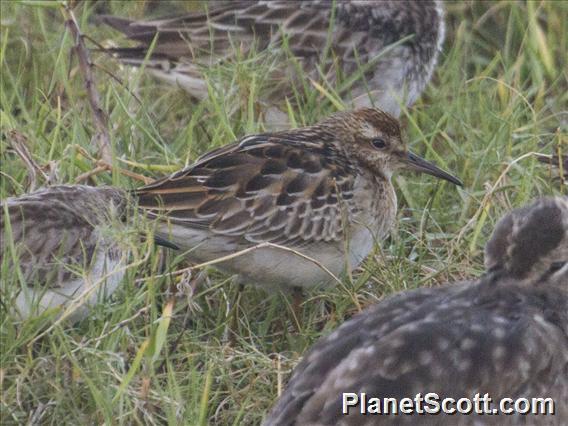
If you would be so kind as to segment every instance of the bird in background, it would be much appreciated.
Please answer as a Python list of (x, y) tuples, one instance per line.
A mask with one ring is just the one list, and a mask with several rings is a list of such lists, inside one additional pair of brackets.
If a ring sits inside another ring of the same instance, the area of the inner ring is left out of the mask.
[[(399, 293), (380, 302), (343, 324), (336, 330), (318, 342), (303, 356), (285, 390), (264, 422), (264, 426), (315, 425), (398, 425), (405, 424), (438, 425), (563, 425), (568, 423), (568, 273), (568, 196), (541, 199), (526, 207), (512, 211), (498, 222), (485, 250), (486, 272), (480, 279)], [(493, 409), (500, 398), (553, 398), (555, 415), (514, 414), (510, 415), (445, 415), (441, 413), (437, 415), (361, 415), (359, 406), (351, 407), (348, 415), (342, 415), (343, 392), (358, 394), (365, 392), (368, 398), (414, 398), (418, 394), (435, 393), (441, 398), (473, 398), (476, 392), (493, 398)]]
[[(268, 123), (284, 125), (287, 121), (287, 115), (283, 113), (285, 100), (293, 98), (296, 89), (302, 90), (297, 74), (297, 63), (310, 79), (322, 83), (322, 79), (337, 88), (341, 76), (341, 81), (356, 80), (339, 92), (346, 104), (355, 107), (375, 106), (395, 116), (400, 115), (400, 104), (410, 106), (416, 101), (430, 79), (438, 59), (445, 33), (443, 5), (441, 1), (382, 1), (348, 0), (332, 2), (327, 0), (289, 1), (221, 1), (208, 4), (206, 10), (168, 18), (138, 21), (114, 16), (102, 15), (99, 19), (139, 44), (134, 47), (109, 48), (125, 64), (144, 67), (154, 76), (183, 88), (200, 101), (208, 96), (208, 85), (203, 71), (215, 65), (237, 60), (237, 54), (245, 56), (251, 51), (277, 54), (277, 65), (271, 70), (269, 90), (262, 102), (266, 110), (265, 117)], [(289, 52), (296, 60), (290, 61)]]
[(392, 116), (377, 109), (364, 108), (353, 111), (337, 113), (315, 125), (291, 130), (251, 135), (208, 153), (182, 170), (132, 192), (141, 211), (158, 222), (156, 235), (169, 241), (185, 251), (188, 258), (196, 262), (207, 262), (268, 242), (296, 251), (292, 252), (276, 247), (263, 247), (216, 265), (221, 269), (239, 276), (240, 282), (256, 284), (269, 289), (304, 288), (329, 285), (335, 281), (334, 276), (357, 267), (390, 230), (396, 218), (397, 200), (391, 178), (394, 172), (406, 170), (429, 174), (457, 185), (463, 185), (457, 178), (409, 151), (402, 137), (399, 122)]
[(74, 322), (85, 318), (94, 304), (112, 294), (119, 286), (128, 263), (128, 247), (119, 236), (126, 208), (127, 194), (119, 189), (108, 187), (92, 187), (84, 185), (57, 185), (2, 201), (0, 227), (3, 242), (0, 246), (0, 264), (14, 275), (12, 282), (19, 283), (20, 287), (3, 289), (3, 301), (13, 308), (18, 317), (24, 319), (40, 315), (51, 309), (59, 309), (61, 313), (81, 296), (85, 297), (84, 303), (70, 313), (68, 320)]

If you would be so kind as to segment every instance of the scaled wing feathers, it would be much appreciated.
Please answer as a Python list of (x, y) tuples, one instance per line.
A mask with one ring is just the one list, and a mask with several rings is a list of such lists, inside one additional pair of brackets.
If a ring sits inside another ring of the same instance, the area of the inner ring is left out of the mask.
[(301, 143), (294, 139), (294, 132), (286, 132), (286, 139), (280, 139), (278, 134), (249, 136), (240, 141), (207, 154), (190, 167), (136, 191), (140, 206), (153, 216), (164, 214), (170, 221), (192, 228), (208, 228), (213, 232), (227, 236), (241, 237), (251, 243), (266, 241), (289, 245), (300, 245), (305, 242), (322, 241), (337, 241), (341, 239), (343, 203), (337, 201), (352, 197), (353, 178), (342, 166), (340, 157), (323, 156), (317, 151), (325, 149), (323, 145)]

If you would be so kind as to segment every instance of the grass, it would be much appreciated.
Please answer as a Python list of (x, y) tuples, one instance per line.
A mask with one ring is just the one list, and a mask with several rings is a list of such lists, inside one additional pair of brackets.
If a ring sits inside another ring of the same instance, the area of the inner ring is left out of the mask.
[[(535, 197), (567, 192), (548, 167), (538, 162), (535, 153), (566, 152), (566, 107), (568, 100), (566, 68), (568, 2), (469, 2), (448, 4), (449, 35), (434, 80), (422, 99), (402, 116), (411, 148), (456, 174), (466, 183), (463, 191), (426, 176), (400, 175), (395, 179), (399, 201), (398, 226), (390, 237), (365, 264), (364, 270), (333, 290), (311, 292), (296, 320), (286, 298), (249, 287), (240, 293), (226, 276), (210, 270), (207, 284), (201, 285), (192, 296), (173, 299), (168, 289), (177, 284), (169, 277), (160, 277), (160, 250), (143, 245), (133, 254), (133, 264), (148, 255), (150, 260), (129, 269), (121, 289), (109, 301), (98, 305), (89, 319), (72, 326), (58, 325), (38, 339), (54, 319), (47, 317), (18, 322), (6, 308), (18, 281), (4, 263), (2, 270), (1, 350), (0, 385), (2, 390), (0, 410), (2, 424), (258, 424), (273, 403), (291, 371), (307, 347), (368, 304), (396, 291), (478, 276), (483, 272), (483, 247), (497, 219), (510, 209), (527, 203)], [(14, 130), (25, 137), (30, 153), (51, 183), (72, 183), (80, 175), (93, 169), (92, 120), (76, 63), (69, 55), (71, 40), (56, 4), (2, 3), (0, 58), (2, 64), (1, 123), (1, 198), (26, 193), (32, 182), (29, 170), (10, 147)], [(265, 75), (271, 61), (250, 56), (228, 69), (210, 71), (232, 75), (225, 92), (212, 90), (210, 98), (198, 105), (177, 89), (159, 84), (138, 70), (120, 69), (110, 58), (98, 54), (95, 61), (125, 80), (121, 85), (99, 70), (95, 71), (104, 108), (110, 116), (114, 172), (94, 175), (90, 183), (134, 187), (140, 183), (118, 172), (119, 167), (154, 178), (188, 164), (200, 154), (243, 135), (263, 129), (251, 100), (266, 88)], [(83, 3), (75, 10), (82, 30), (98, 41), (116, 34), (108, 29), (94, 26), (90, 19), (97, 10), (132, 17), (161, 13), (152, 2)], [(300, 108), (290, 110), (297, 125), (314, 122), (335, 110), (334, 103), (315, 92)], [(168, 254), (168, 269), (183, 267), (183, 262)], [(196, 4), (176, 4), (168, 7), (184, 9)], [(37, 175), (37, 185), (47, 184), (41, 175)]]

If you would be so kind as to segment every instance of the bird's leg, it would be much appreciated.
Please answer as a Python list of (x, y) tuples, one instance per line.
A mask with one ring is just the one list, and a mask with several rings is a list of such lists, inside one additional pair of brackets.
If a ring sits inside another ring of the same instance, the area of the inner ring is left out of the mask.
[(206, 282), (208, 278), (207, 273), (204, 269), (199, 271), (188, 271), (183, 274), (181, 278), (177, 283), (175, 287), (176, 287), (174, 292), (181, 296), (185, 296), (190, 304), (192, 298), (195, 293), (197, 288), (201, 285)]
[(230, 305), (230, 309), (228, 313), (228, 323), (226, 331), (226, 339), (229, 346), (234, 346), (236, 342), (237, 331), (240, 306), (241, 295), (244, 290), (244, 283), (240, 280), (238, 276), (234, 276), (232, 280), (234, 284), (238, 284), (236, 295), (233, 299)]
[(300, 331), (300, 319), (302, 316), (302, 304), (305, 300), (305, 296), (302, 287), (293, 287), (291, 292), (292, 300), (293, 325), (297, 333), (301, 332)]

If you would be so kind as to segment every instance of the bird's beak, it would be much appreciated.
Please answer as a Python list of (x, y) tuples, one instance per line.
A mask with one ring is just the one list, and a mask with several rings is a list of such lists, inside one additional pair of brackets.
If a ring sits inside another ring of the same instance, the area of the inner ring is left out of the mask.
[(454, 184), (459, 186), (463, 186), (463, 183), (459, 179), (422, 158), (413, 153), (409, 151), (406, 158), (405, 157), (405, 162), (409, 169), (419, 172), (428, 174), (448, 181)]

